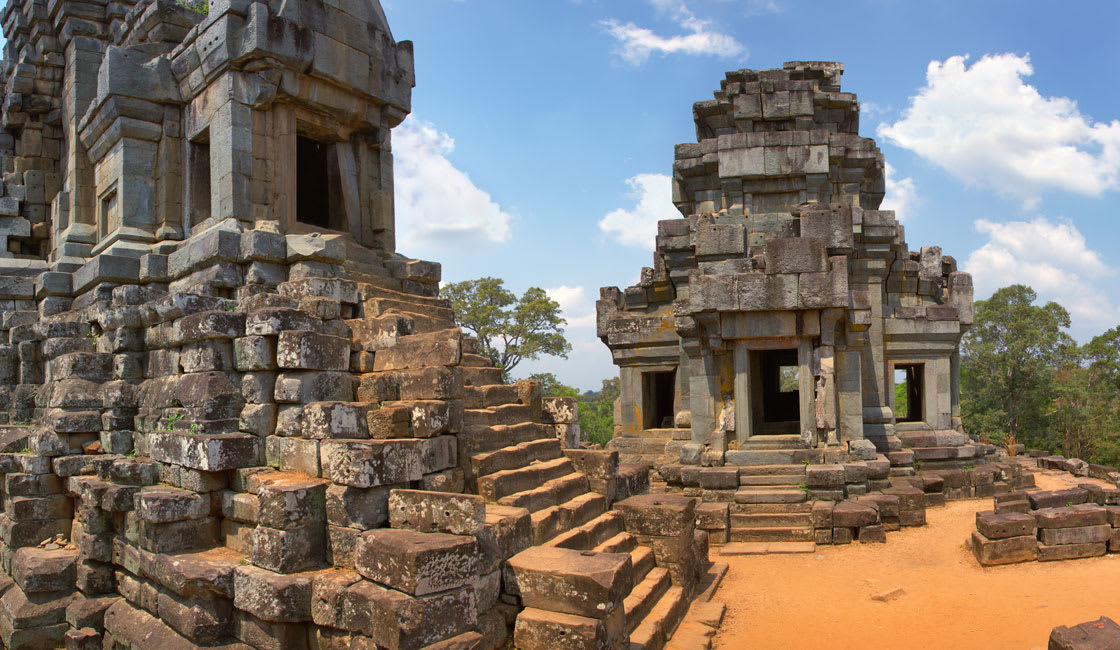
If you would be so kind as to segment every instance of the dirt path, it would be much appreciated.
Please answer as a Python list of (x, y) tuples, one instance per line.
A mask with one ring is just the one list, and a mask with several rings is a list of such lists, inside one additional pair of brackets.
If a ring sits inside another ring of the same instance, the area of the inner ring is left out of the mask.
[[(928, 526), (889, 533), (887, 544), (818, 547), (815, 554), (712, 557), (731, 566), (715, 598), (727, 603), (727, 615), (713, 646), (719, 650), (880, 649), (899, 650), (940, 648), (996, 650), (1046, 648), (1050, 630), (1057, 625), (1073, 625), (1106, 615), (1120, 622), (1120, 555), (1078, 560), (981, 568), (962, 544), (974, 529), (974, 512), (991, 509), (991, 499), (971, 499), (928, 510)], [(1086, 481), (1056, 472), (1036, 475), (1042, 489), (1057, 489)], [(876, 602), (870, 597), (901, 586), (905, 594), (890, 602)]]

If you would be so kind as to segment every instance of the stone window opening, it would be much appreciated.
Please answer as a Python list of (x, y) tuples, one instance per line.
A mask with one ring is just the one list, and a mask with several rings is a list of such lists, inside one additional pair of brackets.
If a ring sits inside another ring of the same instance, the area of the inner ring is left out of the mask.
[(211, 217), (211, 167), (209, 134), (207, 129), (189, 143), (189, 210), (189, 224), (194, 225), (202, 223)]
[(309, 137), (297, 136), (296, 149), (296, 222), (315, 227), (346, 232), (348, 223), (343, 197), (340, 167), (338, 157), (337, 144), (315, 140)]
[(923, 420), (923, 364), (896, 364), (894, 370), (895, 392), (895, 404), (894, 409), (896, 422), (919, 422)]
[(642, 372), (642, 401), (643, 429), (666, 428), (672, 428), (675, 414), (674, 405), (676, 392), (675, 388), (676, 370), (664, 371)]
[(104, 240), (115, 228), (119, 222), (119, 206), (117, 189), (115, 184), (103, 194), (99, 202), (97, 232), (98, 236), (98, 240)]

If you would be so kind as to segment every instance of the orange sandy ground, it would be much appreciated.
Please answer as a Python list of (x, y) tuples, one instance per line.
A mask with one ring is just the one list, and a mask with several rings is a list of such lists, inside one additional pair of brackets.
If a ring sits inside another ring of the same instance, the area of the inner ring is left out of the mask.
[[(753, 556), (718, 556), (713, 548), (713, 560), (730, 563), (729, 571), (714, 598), (727, 604), (727, 613), (713, 646), (719, 650), (873, 649), (1045, 649), (1052, 627), (1090, 621), (1104, 615), (1120, 622), (1120, 555), (1049, 563), (1033, 562), (982, 569), (963, 544), (974, 529), (974, 512), (992, 509), (991, 498), (954, 501), (927, 511), (927, 526), (888, 533), (887, 544), (819, 546), (814, 554)], [(1058, 489), (1087, 481), (1057, 471), (1036, 474), (1041, 489)], [(900, 586), (905, 594), (890, 602), (876, 602), (870, 597)]]

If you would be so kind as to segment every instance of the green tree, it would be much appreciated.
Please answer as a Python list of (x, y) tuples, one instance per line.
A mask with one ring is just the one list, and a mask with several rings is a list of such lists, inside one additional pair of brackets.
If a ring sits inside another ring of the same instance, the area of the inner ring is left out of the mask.
[(1064, 330), (1070, 326), (1070, 316), (1064, 308), (1053, 302), (1040, 306), (1034, 304), (1038, 295), (1026, 285), (1013, 285), (998, 290), (988, 300), (976, 301), (974, 324), (962, 339), (961, 349), (962, 363), (961, 384), (963, 420), (967, 430), (1007, 444), (1024, 443), (1043, 443), (1047, 437), (1048, 416), (1054, 413), (1052, 397), (1056, 369), (1071, 360), (1074, 342)]
[(459, 325), (473, 333), (478, 339), (480, 352), (487, 357), (508, 376), (523, 359), (535, 360), (546, 354), (566, 358), (572, 348), (564, 336), (565, 319), (560, 316), (560, 305), (539, 288), (531, 287), (520, 297), (506, 289), (502, 279), (485, 277), (480, 279), (449, 284), (441, 289), (441, 295), (451, 301)]
[(541, 384), (541, 393), (543, 397), (578, 397), (578, 391), (576, 388), (562, 384), (553, 373), (535, 373), (530, 375), (527, 379), (539, 381)]

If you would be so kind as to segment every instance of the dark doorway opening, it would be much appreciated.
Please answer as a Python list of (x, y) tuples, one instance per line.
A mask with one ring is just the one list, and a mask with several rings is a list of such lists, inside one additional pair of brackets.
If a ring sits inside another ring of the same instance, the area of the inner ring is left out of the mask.
[(643, 401), (642, 408), (644, 429), (673, 427), (675, 412), (675, 370), (661, 372), (642, 372), (642, 389)]
[(761, 379), (762, 417), (763, 423), (779, 423), (798, 422), (800, 418), (800, 404), (797, 351), (792, 348), (782, 350), (764, 350), (756, 353), (760, 369)]
[(897, 422), (918, 422), (923, 420), (923, 364), (895, 364), (895, 417)]
[(347, 230), (347, 222), (342, 197), (340, 172), (335, 145), (318, 141), (297, 135), (296, 201), (297, 205), (297, 221), (308, 225), (342, 231)]

